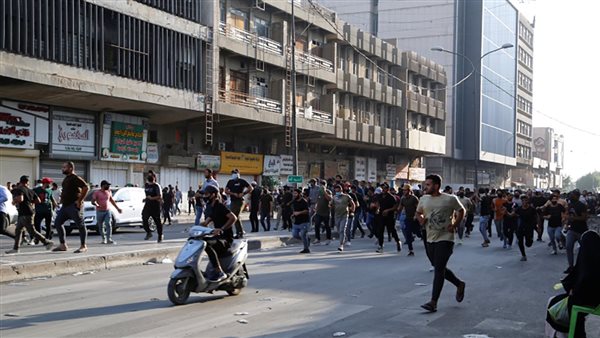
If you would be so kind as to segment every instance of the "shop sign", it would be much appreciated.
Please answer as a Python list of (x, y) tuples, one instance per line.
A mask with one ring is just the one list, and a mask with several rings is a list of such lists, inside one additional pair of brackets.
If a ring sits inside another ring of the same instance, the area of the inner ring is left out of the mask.
[(397, 165), (395, 164), (386, 163), (386, 180), (388, 181), (395, 180), (396, 175), (397, 171)]
[(147, 145), (146, 149), (147, 157), (147, 163), (152, 163), (150, 164), (158, 163), (159, 161), (159, 153), (158, 144), (153, 142), (148, 142)]
[(54, 111), (52, 115), (52, 134), (51, 153), (63, 155), (76, 155), (92, 157), (95, 155), (95, 118), (89, 115), (58, 111)]
[(33, 149), (34, 147), (35, 116), (6, 107), (0, 105), (0, 147), (27, 149)]
[(28, 113), (35, 116), (35, 143), (39, 143), (48, 144), (49, 140), (49, 107), (41, 105), (30, 103), (10, 101), (2, 101), (2, 105), (24, 112)]
[(280, 176), (281, 167), (282, 161), (281, 156), (277, 156), (265, 155), (264, 157), (264, 161), (263, 176)]
[(255, 154), (242, 153), (232, 152), (221, 152), (221, 165), (220, 172), (225, 173), (232, 171), (234, 169), (239, 169), (241, 175), (260, 175), (263, 170), (263, 155)]
[(370, 182), (376, 182), (377, 180), (377, 159), (375, 158), (368, 158), (368, 162), (367, 179)]
[(292, 175), (293, 173), (293, 167), (294, 165), (293, 160), (293, 156), (289, 155), (281, 155), (281, 164), (280, 175), (286, 176), (287, 175)]
[(147, 120), (140, 117), (127, 115), (109, 113), (105, 113), (103, 117), (102, 129), (101, 156), (101, 160), (135, 163), (145, 163), (147, 158)]
[(367, 163), (367, 159), (363, 157), (355, 157), (354, 163), (355, 173), (355, 179), (359, 181), (363, 181), (366, 180)]
[(196, 169), (201, 170), (210, 169), (213, 171), (218, 172), (220, 168), (221, 164), (221, 157), (217, 155), (206, 155), (198, 154), (196, 160)]
[(426, 169), (424, 168), (410, 168), (408, 169), (409, 173), (409, 179), (412, 181), (421, 181), (419, 182), (425, 181), (426, 175)]

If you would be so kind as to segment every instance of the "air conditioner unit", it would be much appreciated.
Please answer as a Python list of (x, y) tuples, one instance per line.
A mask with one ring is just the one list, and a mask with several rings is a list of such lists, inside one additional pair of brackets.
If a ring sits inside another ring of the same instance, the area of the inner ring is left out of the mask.
[(219, 142), (218, 145), (218, 150), (221, 151), (225, 151), (227, 150), (226, 143), (224, 142)]

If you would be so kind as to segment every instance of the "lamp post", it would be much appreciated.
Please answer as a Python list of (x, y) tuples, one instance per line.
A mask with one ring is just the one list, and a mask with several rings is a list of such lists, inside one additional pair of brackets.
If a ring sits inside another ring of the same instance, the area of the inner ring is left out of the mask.
[[(459, 56), (468, 61), (472, 68), (471, 72), (466, 76), (462, 79), (453, 85), (456, 86), (467, 80), (472, 74), (476, 72), (481, 78), (481, 63), (484, 58), (489, 55), (498, 51), (514, 47), (514, 45), (510, 43), (504, 43), (503, 45), (495, 49), (489, 51), (480, 56), (480, 60), (477, 68), (471, 59), (467, 56), (461, 53), (453, 51), (448, 50), (442, 47), (432, 47), (431, 49), (432, 51), (441, 52), (452, 54), (456, 56)], [(476, 142), (475, 161), (475, 169), (474, 186), (477, 190), (478, 182), (478, 166), (480, 154), (480, 146), (481, 140), (478, 141), (480, 142)], [(474, 132), (480, 134), (480, 122), (481, 116), (479, 116), (479, 119), (474, 118)], [(481, 97), (481, 85), (478, 92)], [(475, 106), (475, 98), (473, 98), (473, 103)], [(481, 115), (481, 106), (479, 115)], [(475, 97), (475, 90), (473, 94)]]

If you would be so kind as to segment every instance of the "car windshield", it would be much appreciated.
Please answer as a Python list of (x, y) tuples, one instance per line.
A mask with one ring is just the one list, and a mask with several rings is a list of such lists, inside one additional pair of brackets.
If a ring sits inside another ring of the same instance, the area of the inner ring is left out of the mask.
[[(92, 197), (94, 192), (99, 190), (101, 189), (91, 189), (87, 194), (84, 200), (85, 201), (92, 201)], [(116, 193), (117, 189), (111, 189), (112, 194), (114, 195)]]

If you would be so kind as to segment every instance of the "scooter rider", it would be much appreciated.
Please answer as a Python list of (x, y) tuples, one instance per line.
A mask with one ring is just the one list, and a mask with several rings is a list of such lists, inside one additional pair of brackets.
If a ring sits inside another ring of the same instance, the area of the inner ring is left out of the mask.
[(219, 282), (226, 279), (227, 275), (223, 271), (219, 259), (219, 255), (225, 254), (231, 246), (233, 239), (233, 233), (232, 226), (237, 218), (219, 199), (219, 190), (215, 187), (211, 185), (204, 188), (204, 200), (206, 204), (211, 206), (210, 210), (210, 214), (206, 214), (206, 219), (202, 225), (207, 226), (212, 222), (214, 226), (213, 237), (205, 239), (206, 245), (206, 252), (214, 269), (214, 275), (207, 278), (214, 282)]

